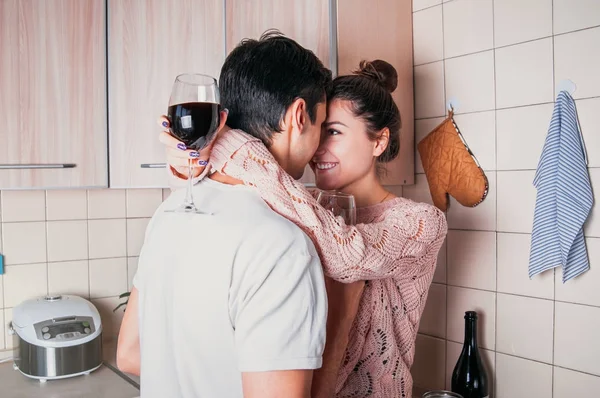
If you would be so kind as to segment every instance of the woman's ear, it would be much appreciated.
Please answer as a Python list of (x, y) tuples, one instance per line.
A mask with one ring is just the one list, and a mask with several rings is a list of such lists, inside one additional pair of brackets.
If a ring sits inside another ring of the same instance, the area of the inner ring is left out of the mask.
[(385, 150), (388, 147), (390, 134), (389, 128), (385, 127), (387, 128), (382, 129), (377, 138), (376, 143), (373, 150), (373, 156), (376, 157), (380, 156)]

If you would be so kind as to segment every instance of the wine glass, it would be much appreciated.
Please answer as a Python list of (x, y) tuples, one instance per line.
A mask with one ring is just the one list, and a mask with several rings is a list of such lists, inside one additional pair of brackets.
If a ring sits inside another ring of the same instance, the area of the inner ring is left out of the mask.
[[(220, 97), (216, 79), (210, 76), (201, 74), (182, 74), (177, 76), (173, 85), (167, 114), (170, 122), (170, 133), (185, 144), (187, 148), (198, 152), (207, 146), (218, 129), (220, 116)], [(188, 181), (184, 203), (176, 209), (167, 211), (188, 213), (205, 214), (196, 208), (193, 200), (192, 191), (193, 184), (192, 179), (193, 168), (191, 159), (189, 163)]]
[(353, 195), (337, 191), (320, 191), (317, 195), (316, 201), (326, 209), (332, 212), (336, 216), (341, 216), (347, 225), (354, 225), (356, 222), (356, 209), (355, 200)]

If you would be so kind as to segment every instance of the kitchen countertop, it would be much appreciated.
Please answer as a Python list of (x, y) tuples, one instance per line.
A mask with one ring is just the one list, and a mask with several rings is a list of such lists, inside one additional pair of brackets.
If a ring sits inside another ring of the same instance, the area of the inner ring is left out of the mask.
[(116, 361), (116, 353), (117, 343), (115, 340), (103, 342), (103, 356), (104, 364), (119, 374), (123, 378), (128, 381), (139, 389), (140, 384), (140, 380), (139, 376), (137, 376), (122, 372), (117, 368)]
[(12, 362), (0, 364), (0, 395), (4, 398), (83, 398), (130, 398), (139, 397), (139, 389), (107, 366), (104, 365), (89, 375), (57, 380), (49, 380), (44, 383), (26, 377), (13, 368)]
[(43, 384), (37, 380), (28, 378), (21, 374), (18, 370), (14, 370), (12, 361), (0, 363), (0, 397), (5, 398), (83, 398), (139, 398), (139, 378), (124, 374), (116, 368), (116, 342), (106, 341), (103, 344), (103, 366), (89, 375), (57, 380), (49, 380)]

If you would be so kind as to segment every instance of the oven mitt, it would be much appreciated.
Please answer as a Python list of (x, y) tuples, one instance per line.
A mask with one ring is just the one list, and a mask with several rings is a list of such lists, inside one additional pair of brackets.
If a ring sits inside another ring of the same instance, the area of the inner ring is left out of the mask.
[(487, 195), (489, 187), (487, 178), (462, 136), (453, 118), (452, 110), (445, 120), (418, 143), (418, 149), (429, 186), (434, 205), (444, 212), (448, 208), (448, 194), (452, 196), (463, 206), (474, 207), (481, 203)]

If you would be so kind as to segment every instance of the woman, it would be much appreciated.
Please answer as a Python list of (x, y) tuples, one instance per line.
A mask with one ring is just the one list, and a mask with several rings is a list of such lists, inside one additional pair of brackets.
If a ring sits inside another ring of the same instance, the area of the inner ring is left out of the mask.
[[(412, 381), (409, 371), (413, 362), (416, 334), (434, 272), (438, 252), (446, 235), (447, 227), (443, 213), (432, 206), (397, 197), (382, 185), (379, 178), (380, 165), (397, 157), (399, 149), (400, 113), (390, 94), (397, 87), (397, 73), (387, 61), (362, 62), (356, 74), (336, 78), (328, 95), (328, 114), (323, 130), (321, 143), (311, 163), (316, 176), (317, 188), (337, 190), (354, 195), (358, 209), (356, 226), (348, 226), (318, 205), (302, 184), (294, 180), (281, 169), (260, 141), (240, 131), (229, 131), (219, 137), (210, 152), (211, 167), (256, 188), (264, 200), (277, 212), (299, 225), (312, 239), (320, 253), (325, 275), (345, 284), (365, 281), (356, 317), (350, 330), (348, 345), (337, 375), (335, 390), (337, 397), (411, 397)], [(177, 149), (176, 144), (168, 151), (169, 165), (186, 165), (189, 153)], [(272, 184), (273, 179), (278, 179), (281, 184)], [(167, 138), (162, 142), (172, 142), (172, 137)]]

